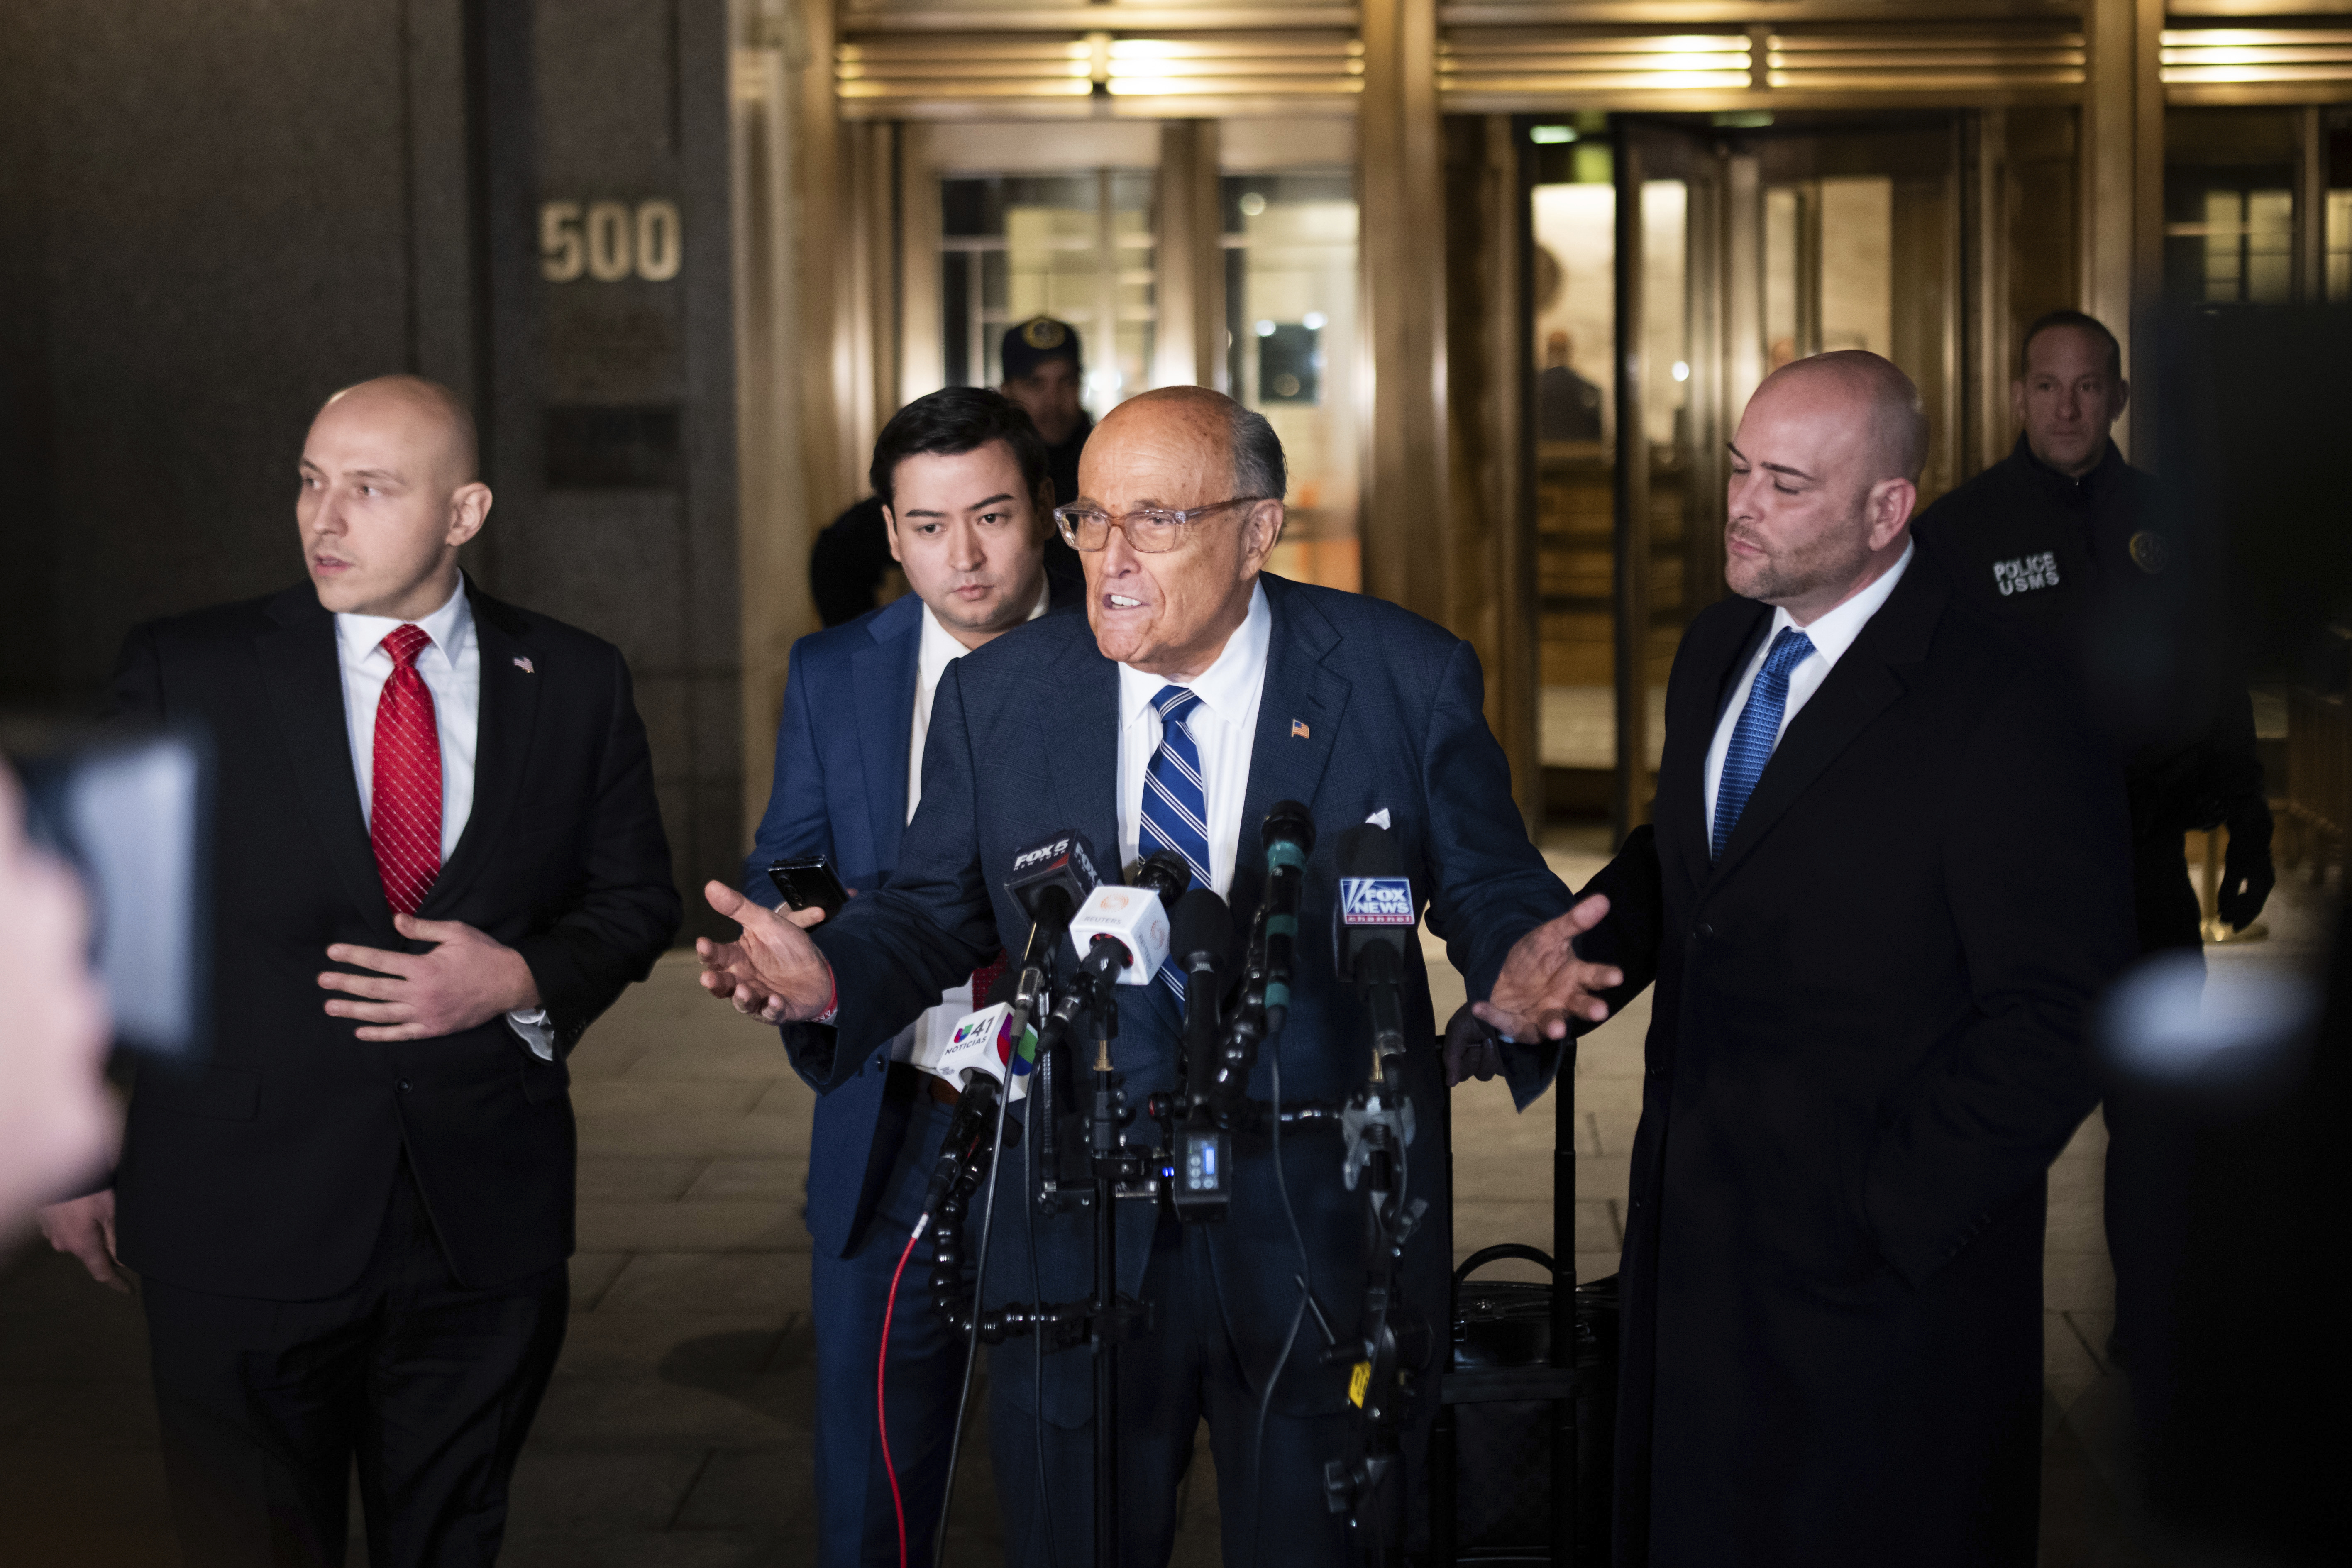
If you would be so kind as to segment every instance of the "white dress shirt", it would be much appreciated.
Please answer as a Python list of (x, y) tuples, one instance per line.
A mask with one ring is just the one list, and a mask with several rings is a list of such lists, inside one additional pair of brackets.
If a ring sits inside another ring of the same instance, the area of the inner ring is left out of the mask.
[[(1790, 724), (1820, 687), (1866, 624), (1887, 601), (1910, 563), (1916, 546), (1907, 542), (1904, 553), (1886, 573), (1858, 594), (1800, 628), (1812, 643), (1812, 651), (1791, 668), (1780, 728), (1772, 740), (1775, 750)], [(1717, 723), (1706, 758), (1705, 776), (1706, 831), (1712, 834), (1722, 773), (1731, 739), (1772, 643), (1783, 628), (1796, 626), (1788, 608), (1778, 607), (1761, 642), (1749, 660)]]
[[(926, 603), (922, 612), (909, 753), (906, 818), (910, 824), (920, 803), (924, 752), (937, 688), (948, 666), (970, 650), (942, 624)], [(955, 1026), (976, 1008), (970, 977), (942, 992), (940, 1003), (928, 1009), (893, 1040), (892, 1058), (925, 1067), (940, 1059), (952, 1041)], [(1050, 602), (1050, 581), (1041, 579), (1036, 601), (1026, 619), (1033, 621), (1046, 612)]]
[[(382, 690), (396, 666), (382, 641), (401, 625), (415, 624), (431, 639), (415, 663), (433, 699), (441, 758), (442, 780), (441, 857), (445, 868), (467, 824), (473, 801), (479, 723), (480, 650), (463, 581), (440, 609), (412, 624), (386, 617), (338, 613), (334, 617), (348, 733), (363, 819), (373, 824), (373, 746)], [(544, 1008), (510, 1012), (508, 1020), (532, 1051), (543, 1059), (553, 1060), (552, 1033)]]
[[(1183, 718), (1200, 755), (1213, 889), (1221, 898), (1229, 894), (1241, 836), (1255, 733), (1270, 647), (1271, 615), (1262, 583), (1255, 587), (1246, 616), (1210, 668), (1185, 685), (1201, 699)], [(1142, 804), (1148, 768), (1160, 743), (1162, 724), (1151, 700), (1170, 680), (1122, 664), (1119, 668), (1118, 801), (1121, 868), (1131, 868), (1139, 861)]]

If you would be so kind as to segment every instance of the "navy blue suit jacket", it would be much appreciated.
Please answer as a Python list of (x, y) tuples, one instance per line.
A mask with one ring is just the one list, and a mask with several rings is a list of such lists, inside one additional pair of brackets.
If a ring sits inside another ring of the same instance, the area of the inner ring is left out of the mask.
[[(887, 886), (895, 869), (907, 814), (907, 784), (923, 601), (908, 594), (849, 623), (801, 638), (793, 647), (777, 737), (772, 795), (743, 871), (746, 895), (772, 909), (782, 901), (766, 868), (780, 859), (827, 855), (845, 887), (862, 893)], [(807, 1199), (808, 1220), (815, 1244), (840, 1257), (856, 1245), (899, 1147), (904, 1114), (885, 1101), (886, 1049), (869, 1051), (839, 1090), (821, 1098), (814, 1117)], [(1068, 595), (1056, 592), (1055, 608), (1072, 607)]]
[[(1481, 996), (1520, 935), (1567, 909), (1570, 897), (1529, 841), (1510, 792), (1507, 761), (1483, 720), (1481, 673), (1473, 649), (1445, 630), (1384, 602), (1267, 577), (1272, 637), (1230, 903), (1244, 931), (1265, 884), (1256, 826), (1276, 800), (1306, 802), (1318, 829), (1301, 909), (1302, 933), (1330, 931), (1339, 833), (1386, 809), (1431, 929)], [(796, 1068), (829, 1099), (860, 1091), (872, 1054), (965, 970), (1026, 942), (1028, 921), (1003, 885), (1017, 850), (1064, 828), (1083, 832), (1105, 863), (1118, 846), (1118, 668), (1101, 655), (1083, 617), (1055, 615), (1013, 631), (951, 666), (939, 687), (925, 753), (921, 807), (905, 831), (890, 880), (813, 932), (839, 981), (837, 1023), (785, 1029)], [(1240, 1154), (1232, 1217), (1212, 1232), (1223, 1315), (1253, 1382), (1271, 1372), (1299, 1304), (1295, 1278), (1303, 1271), (1343, 1334), (1360, 1315), (1363, 1272), (1362, 1197), (1341, 1187), (1342, 1140), (1330, 1123), (1312, 1123), (1283, 1136), (1283, 1170), (1307, 1256), (1303, 1268), (1265, 1151)], [(1370, 1029), (1354, 991), (1337, 982), (1328, 936), (1302, 936), (1292, 1005), (1278, 1050), (1262, 1053), (1250, 1093), (1271, 1099), (1278, 1060), (1284, 1099), (1337, 1101), (1358, 1089), (1368, 1071)], [(1082, 1299), (1090, 1289), (1091, 1220), (1082, 1213), (1018, 1215), (1022, 1182), (1002, 1186), (986, 1289), (989, 1300)], [(1407, 1251), (1407, 1292), (1441, 1324), (1451, 1246), (1443, 1143), (1443, 1067), (1432, 1044), (1413, 1052), (1406, 1075), (1420, 1129), (1409, 1154), (1409, 1195), (1430, 1199), (1430, 1219)], [(1163, 987), (1122, 988), (1116, 1059), (1133, 1105), (1175, 1082), (1181, 1018)], [(1317, 1366), (1320, 1344), (1309, 1321), (1276, 1395), (1286, 1410), (1337, 1410), (1345, 1397), (1345, 1369)], [(1073, 1353), (1046, 1358), (1045, 1414), (1059, 1425), (1081, 1426), (1088, 1415), (1087, 1357)], [(1139, 1289), (1159, 1205), (1127, 1201), (1119, 1213), (1121, 1289)], [(1415, 952), (1405, 977), (1407, 1039), (1434, 1041), (1426, 974)], [(1007, 1384), (1025, 1405), (1031, 1378), (1013, 1374)]]
[[(826, 855), (845, 885), (862, 893), (884, 887), (895, 868), (906, 814), (910, 735), (923, 609), (921, 598), (910, 593), (849, 623), (801, 638), (793, 647), (778, 731), (772, 795), (743, 872), (746, 894), (771, 908), (782, 900), (765, 868), (780, 859)], [(820, 1099), (813, 1126), (806, 1215), (814, 1243), (838, 1256), (854, 1247), (898, 1149), (901, 1118), (885, 1114), (886, 1050), (873, 1053), (836, 1092)]]

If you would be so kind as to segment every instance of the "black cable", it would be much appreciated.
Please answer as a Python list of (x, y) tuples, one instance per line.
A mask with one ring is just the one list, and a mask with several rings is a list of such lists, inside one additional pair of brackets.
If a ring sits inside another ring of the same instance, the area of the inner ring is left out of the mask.
[(1267, 1058), (1272, 1078), (1272, 1112), (1270, 1119), (1274, 1171), (1280, 1201), (1300, 1258), (1299, 1299), (1286, 1340), (1261, 1396), (1252, 1444), (1251, 1516), (1249, 1533), (1249, 1560), (1254, 1568), (1257, 1562), (1258, 1535), (1263, 1515), (1263, 1437), (1276, 1386), (1294, 1348), (1311, 1291), (1311, 1264), (1287, 1189), (1281, 1159), (1281, 1089), (1279, 1058), (1280, 1038), (1268, 1042), (1271, 1047)]
[[(1046, 1425), (1043, 1413), (1043, 1365), (1046, 1326), (1041, 1321), (1033, 1332), (1033, 1418), (1035, 1427), (1033, 1443), (1039, 1517), (1044, 1522), (1049, 1568), (1058, 1568), (1046, 1466), (1044, 1452)], [(1037, 1261), (1034, 1220), (1034, 1158), (1037, 1131), (1034, 1123), (1043, 1098), (1043, 1111), (1049, 1120), (1055, 1112), (1050, 1099), (1034, 1094), (1026, 1097), (1030, 1113), (1023, 1143), (1024, 1165), (1023, 1213), (1032, 1284), (1032, 1300), (1042, 1307), (1044, 1300)]]
[[(942, 1562), (954, 1489), (956, 1468), (980, 1350), (988, 1255), (992, 1241), (992, 1215), (1003, 1162), (1003, 1137), (1012, 1098), (1012, 1060), (1006, 1062), (1006, 1083), (999, 1098), (970, 1305), (971, 1322), (967, 1343), (967, 1359), (962, 1376), (950, 1451), (946, 1486), (933, 1542), (933, 1568)], [(1017, 1058), (1018, 1040), (1013, 1048)]]

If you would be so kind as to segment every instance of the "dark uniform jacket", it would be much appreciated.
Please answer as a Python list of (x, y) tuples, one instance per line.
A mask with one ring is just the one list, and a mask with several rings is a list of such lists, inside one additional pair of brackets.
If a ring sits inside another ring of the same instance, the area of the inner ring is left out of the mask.
[(1718, 862), (1710, 863), (1704, 779), (1706, 752), (1741, 669), (1771, 623), (1769, 605), (1731, 598), (1696, 617), (1675, 658), (1654, 816), (1591, 886), (1613, 906), (1580, 949), (1627, 970), (1612, 1011), (1655, 981), (1623, 1255), (1616, 1562), (1710, 1568), (1753, 1564), (2032, 1564), (2037, 1543), (2045, 1170), (2097, 1098), (2083, 1037), (2086, 1008), (2131, 953), (2124, 795), (2109, 754), (2000, 628), (1964, 607), (1927, 562), (1918, 559), (1786, 730)]
[(332, 618), (307, 584), (273, 596), (141, 626), (128, 638), (114, 689), (121, 711), (141, 720), (196, 724), (210, 733), (217, 756), (213, 891), (212, 1061), (197, 1078), (143, 1071), (131, 1100), (117, 1176), (121, 1255), (136, 1270), (190, 1289), (282, 1300), (319, 1300), (349, 1288), (369, 1260), (404, 1155), (458, 1279), (478, 1289), (555, 1266), (572, 1251), (575, 1140), (564, 1055), (630, 982), (643, 980), (681, 921), (646, 744), (622, 655), (600, 638), (490, 598), (467, 582), (480, 652), (479, 738), (471, 816), (417, 917), (467, 922), (520, 952), (531, 971), (555, 1035), (556, 1060), (535, 1057), (502, 1016), (453, 1036), (395, 1043), (360, 1041), (353, 1020), (328, 1016), (318, 980), (330, 942), (423, 952), (396, 934), (359, 803)]
[(2124, 758), (2132, 811), (2138, 926), (2143, 951), (2199, 945), (2199, 909), (2182, 852), (2182, 834), (2227, 823), (2234, 858), (2265, 852), (2272, 830), (2247, 692), (2219, 629), (2210, 575), (2153, 477), (2126, 464), (2111, 441), (2099, 466), (2078, 480), (2042, 464), (2021, 436), (2011, 456), (1938, 500), (1914, 524), (1917, 542), (1969, 599), (2026, 633), (2056, 672), (2079, 682), (2083, 700)]

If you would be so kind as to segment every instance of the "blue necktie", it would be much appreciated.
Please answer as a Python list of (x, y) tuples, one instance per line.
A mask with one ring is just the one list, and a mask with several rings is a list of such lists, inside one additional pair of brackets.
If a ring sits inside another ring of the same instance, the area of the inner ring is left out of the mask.
[(1719, 859), (1776, 745), (1780, 730), (1790, 672), (1815, 650), (1806, 634), (1791, 626), (1776, 635), (1732, 734), (1722, 767), (1711, 838), (1711, 859)]
[[(1165, 848), (1179, 852), (1191, 868), (1194, 887), (1212, 888), (1203, 778), (1198, 748), (1187, 726), (1186, 716), (1202, 700), (1188, 688), (1170, 683), (1150, 699), (1163, 724), (1160, 742), (1147, 768), (1138, 844), (1144, 858)], [(1184, 997), (1184, 980), (1173, 962), (1165, 962), (1158, 975), (1181, 1004)]]

